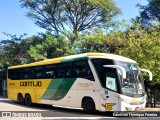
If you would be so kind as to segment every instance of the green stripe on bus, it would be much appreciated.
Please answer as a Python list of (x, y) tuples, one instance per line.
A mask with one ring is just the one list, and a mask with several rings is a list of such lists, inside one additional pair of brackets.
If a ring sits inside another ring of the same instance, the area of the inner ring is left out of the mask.
[(55, 94), (58, 88), (61, 84), (63, 80), (64, 79), (52, 79), (48, 87), (45, 92), (41, 98), (42, 99), (50, 99), (51, 97), (51, 93), (54, 94)]
[(60, 100), (65, 97), (68, 92), (73, 84), (75, 82), (76, 78), (64, 78), (60, 79), (53, 79), (50, 84), (41, 98), (41, 99), (54, 100)]
[(88, 60), (88, 57), (82, 57), (78, 58), (73, 58), (60, 61), (63, 63), (66, 62), (70, 62), (83, 60)]

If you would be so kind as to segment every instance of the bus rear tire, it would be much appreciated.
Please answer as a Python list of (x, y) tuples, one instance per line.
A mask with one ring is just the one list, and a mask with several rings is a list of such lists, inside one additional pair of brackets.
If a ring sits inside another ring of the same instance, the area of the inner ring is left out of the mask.
[(17, 96), (17, 100), (19, 104), (24, 104), (24, 99), (22, 94), (20, 92)]
[(83, 105), (82, 106), (84, 111), (88, 113), (94, 113), (96, 111), (95, 106), (95, 104), (93, 100), (91, 99), (87, 99), (83, 101)]
[(26, 94), (25, 97), (25, 105), (30, 106), (32, 103), (31, 96), (28, 94)]

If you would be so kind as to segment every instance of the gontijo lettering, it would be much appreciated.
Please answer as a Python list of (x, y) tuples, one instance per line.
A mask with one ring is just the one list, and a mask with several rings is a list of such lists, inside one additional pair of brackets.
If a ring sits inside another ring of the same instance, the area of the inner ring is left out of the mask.
[(40, 81), (35, 81), (37, 82), (32, 81), (29, 81), (25, 82), (20, 82), (20, 86), (26, 86), (37, 87), (41, 87), (42, 86), (42, 82)]

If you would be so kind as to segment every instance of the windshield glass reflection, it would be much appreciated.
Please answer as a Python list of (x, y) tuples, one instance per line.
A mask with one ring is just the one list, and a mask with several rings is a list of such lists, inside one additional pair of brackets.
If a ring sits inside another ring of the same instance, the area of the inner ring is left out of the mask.
[[(129, 94), (143, 94), (144, 90), (142, 85), (141, 82), (142, 84), (142, 79), (140, 71), (137, 65), (136, 64), (124, 62), (116, 61), (116, 64), (123, 67), (126, 71), (126, 79), (122, 79), (122, 76), (121, 79), (122, 80), (121, 83), (122, 83), (121, 88), (123, 93), (126, 94), (124, 93)], [(121, 76), (120, 72), (118, 72), (120, 76)]]

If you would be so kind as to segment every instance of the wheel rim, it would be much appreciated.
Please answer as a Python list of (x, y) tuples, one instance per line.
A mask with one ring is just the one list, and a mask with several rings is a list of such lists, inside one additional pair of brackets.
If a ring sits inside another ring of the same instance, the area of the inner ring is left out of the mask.
[(30, 105), (31, 103), (30, 95), (29, 97), (28, 94), (25, 98), (25, 103), (26, 105)]
[(19, 101), (21, 104), (23, 102), (23, 98), (24, 97), (20, 96)]
[(94, 110), (94, 106), (92, 102), (89, 102), (86, 107), (88, 107), (86, 108), (90, 111)]
[(23, 96), (22, 95), (18, 95), (18, 102), (21, 104), (23, 104)]

